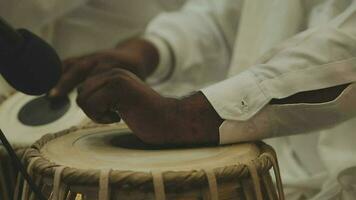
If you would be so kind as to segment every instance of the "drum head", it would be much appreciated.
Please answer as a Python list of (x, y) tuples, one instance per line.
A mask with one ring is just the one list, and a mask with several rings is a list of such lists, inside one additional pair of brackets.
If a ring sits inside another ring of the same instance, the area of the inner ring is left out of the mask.
[(39, 97), (29, 96), (20, 93), (16, 93), (3, 102), (0, 107), (0, 126), (8, 139), (10, 143), (11, 143), (17, 147), (27, 146), (33, 143), (44, 135), (44, 134), (56, 132), (82, 123), (88, 119), (77, 105), (75, 101), (76, 97), (76, 93), (71, 93), (67, 100), (59, 102), (56, 104), (50, 104), (48, 100), (44, 97)]
[(42, 156), (59, 165), (85, 170), (92, 169), (109, 169), (127, 171), (127, 170), (140, 172), (163, 171), (187, 171), (211, 168), (225, 167), (239, 163), (246, 163), (251, 160), (257, 158), (260, 154), (258, 147), (253, 144), (244, 144), (215, 147), (185, 148), (173, 148), (167, 149), (143, 144), (140, 140), (133, 136), (129, 129), (125, 127), (116, 127), (111, 126), (107, 127), (102, 127), (78, 130), (50, 141), (42, 147), (41, 152)]
[(45, 96), (41, 96), (30, 101), (25, 104), (20, 110), (18, 114), (18, 118), (20, 122), (24, 125), (29, 126), (37, 126), (46, 125), (54, 122), (58, 120), (65, 115), (68, 111), (71, 105), (71, 103), (68, 97), (64, 97), (59, 99), (52, 100)]

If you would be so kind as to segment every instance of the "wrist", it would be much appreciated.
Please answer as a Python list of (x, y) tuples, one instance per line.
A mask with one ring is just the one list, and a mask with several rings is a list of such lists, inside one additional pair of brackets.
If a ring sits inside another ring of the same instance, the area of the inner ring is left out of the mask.
[(179, 109), (183, 114), (183, 118), (185, 119), (185, 123), (187, 123), (187, 129), (190, 135), (187, 135), (187, 137), (191, 137), (191, 143), (218, 144), (219, 142), (219, 128), (223, 121), (223, 120), (218, 114), (213, 107), (206, 98), (202, 92), (198, 92), (179, 101)]
[(124, 42), (117, 45), (116, 49), (119, 53), (127, 55), (133, 58), (134, 61), (137, 68), (138, 73), (137, 75), (142, 78), (145, 79), (154, 72), (158, 65), (159, 61), (159, 54), (157, 49), (153, 44), (148, 41), (144, 39), (139, 38), (135, 38)]

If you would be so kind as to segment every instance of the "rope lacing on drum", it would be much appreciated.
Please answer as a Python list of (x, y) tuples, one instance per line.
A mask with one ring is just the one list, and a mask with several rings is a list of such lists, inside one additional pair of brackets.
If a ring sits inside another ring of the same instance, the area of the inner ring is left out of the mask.
[[(165, 189), (169, 190), (172, 186), (177, 187), (182, 185), (187, 186), (194, 185), (198, 182), (200, 184), (207, 181), (207, 173), (202, 170), (201, 171), (187, 172), (180, 172), (179, 178), (170, 175), (166, 172), (163, 174), (159, 172), (148, 173), (127, 171), (111, 172), (110, 183), (120, 183), (124, 184), (128, 183), (131, 187), (140, 186), (144, 186), (147, 188), (151, 187), (152, 181), (153, 179), (154, 191), (157, 199), (166, 199)], [(41, 159), (34, 164), (36, 169), (42, 169), (44, 174), (49, 174), (53, 175), (55, 164), (51, 163), (41, 155), (40, 150), (45, 144), (54, 139), (74, 131), (78, 130), (78, 128), (59, 132), (53, 135), (47, 135), (30, 147), (32, 151), (26, 156), (27, 158), (40, 157)], [(277, 183), (278, 192), (280, 200), (284, 200), (283, 190), (281, 184), (278, 166), (271, 147), (263, 143), (261, 143), (260, 147), (262, 152), (255, 161), (256, 171), (263, 172), (270, 169), (271, 165), (274, 167)], [(66, 178), (66, 182), (71, 183), (83, 182), (84, 173), (85, 175), (85, 181), (92, 183), (98, 183), (98, 170), (81, 170), (68, 167), (63, 173)], [(250, 172), (248, 168), (244, 163), (239, 163), (235, 166), (228, 166), (221, 169), (214, 169), (216, 178), (229, 176), (232, 177), (246, 178)], [(214, 184), (211, 178), (210, 180), (209, 187)], [(79, 171), (79, 173), (71, 173), (74, 170)], [(69, 172), (71, 176), (69, 177), (66, 176)], [(184, 179), (185, 183), (182, 183), (182, 179)]]
[(280, 200), (285, 200), (284, 192), (283, 189), (282, 180), (281, 178), (279, 166), (274, 152), (273, 150), (269, 150), (271, 151), (267, 153), (267, 152), (264, 153), (260, 156), (266, 156), (272, 162), (273, 170), (275, 175), (276, 183), (279, 199)]
[(55, 171), (53, 183), (53, 187), (52, 196), (51, 200), (60, 200), (64, 199), (65, 193), (65, 187), (62, 183), (61, 179), (63, 171), (66, 167), (62, 166), (55, 168)]
[(155, 172), (151, 172), (153, 180), (154, 189), (155, 195), (155, 199), (158, 200), (164, 200), (166, 199), (164, 183), (162, 172), (158, 171), (153, 171)]
[(101, 170), (100, 174), (99, 187), (99, 195), (98, 195), (100, 200), (110, 200), (110, 192), (111, 194), (110, 185), (110, 174), (112, 170), (110, 169), (106, 169), (108, 170)]
[[(20, 196), (20, 187), (21, 177), (21, 173), (19, 172), (18, 171), (16, 183), (14, 190), (14, 196), (13, 200), (18, 200)], [(25, 150), (22, 156), (21, 161), (23, 163), (25, 162), (26, 156), (28, 152), (28, 150)]]
[[(23, 193), (22, 198), (22, 200), (28, 200), (30, 196), (30, 190), (29, 186), (27, 182), (25, 182), (24, 185), (22, 195)], [(39, 159), (38, 157), (36, 158), (31, 159), (27, 168), (27, 172), (32, 178), (33, 176), (33, 169), (35, 161)]]
[[(13, 199), (16, 200), (18, 200), (21, 196), (21, 192), (22, 192), (24, 191), (20, 191), (21, 176), (22, 176), (20, 172), (18, 172), (17, 177), (16, 184), (14, 190), (14, 195)], [(25, 163), (26, 156), (29, 151), (27, 150), (29, 149), (25, 150), (22, 156), (21, 161), (23, 163)], [(23, 186), (24, 188), (27, 183), (28, 182), (26, 182), (24, 182), (24, 186)]]
[(253, 182), (256, 198), (258, 200), (263, 200), (262, 192), (261, 187), (259, 175), (256, 166), (255, 161), (251, 161), (245, 166), (247, 166), (251, 177)]
[(218, 193), (218, 189), (216, 177), (215, 172), (213, 169), (208, 169), (204, 170), (206, 174), (209, 186), (210, 195), (210, 199), (213, 200), (218, 200), (219, 198)]

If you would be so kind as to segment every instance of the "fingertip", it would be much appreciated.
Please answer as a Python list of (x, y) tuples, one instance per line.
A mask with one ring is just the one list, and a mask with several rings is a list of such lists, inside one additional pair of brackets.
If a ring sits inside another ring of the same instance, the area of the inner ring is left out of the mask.
[(48, 94), (49, 97), (51, 98), (58, 97), (60, 94), (59, 90), (56, 88), (54, 88), (50, 90)]

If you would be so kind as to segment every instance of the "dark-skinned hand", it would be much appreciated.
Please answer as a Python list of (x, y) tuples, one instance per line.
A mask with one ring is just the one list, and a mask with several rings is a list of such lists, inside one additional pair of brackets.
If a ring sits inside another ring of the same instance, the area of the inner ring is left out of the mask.
[(156, 48), (150, 43), (142, 39), (133, 39), (120, 44), (115, 48), (79, 57), (68, 59), (63, 62), (63, 74), (60, 80), (54, 89), (50, 92), (49, 96), (53, 98), (64, 96), (77, 86), (83, 84), (78, 89), (78, 104), (89, 117), (95, 121), (101, 123), (111, 123), (119, 121), (120, 117), (113, 110), (119, 110), (120, 115), (139, 138), (145, 142), (156, 144), (195, 144), (218, 143), (218, 128), (222, 121), (202, 93), (197, 93), (189, 97), (182, 99), (174, 99), (162, 97), (148, 86), (142, 81), (153, 72), (158, 64), (159, 56)]
[(87, 77), (115, 68), (119, 68), (127, 70), (135, 74), (143, 80), (150, 74), (153, 72), (158, 62), (158, 52), (152, 44), (142, 39), (132, 39), (120, 44), (114, 49), (105, 50), (83, 56), (68, 59), (63, 61), (62, 69), (63, 73), (57, 85), (50, 91), (49, 96), (54, 98), (65, 96), (73, 89), (83, 82)]
[[(77, 103), (90, 118), (95, 121), (101, 123), (111, 123), (119, 121), (121, 117), (139, 138), (146, 143), (157, 144), (218, 144), (218, 128), (223, 121), (218, 115), (202, 93), (198, 92), (188, 97), (181, 99), (176, 99), (163, 97), (152, 89), (131, 72), (118, 68), (114, 68), (101, 73), (87, 78), (78, 90), (78, 94)], [(119, 115), (113, 111), (117, 110)]]

